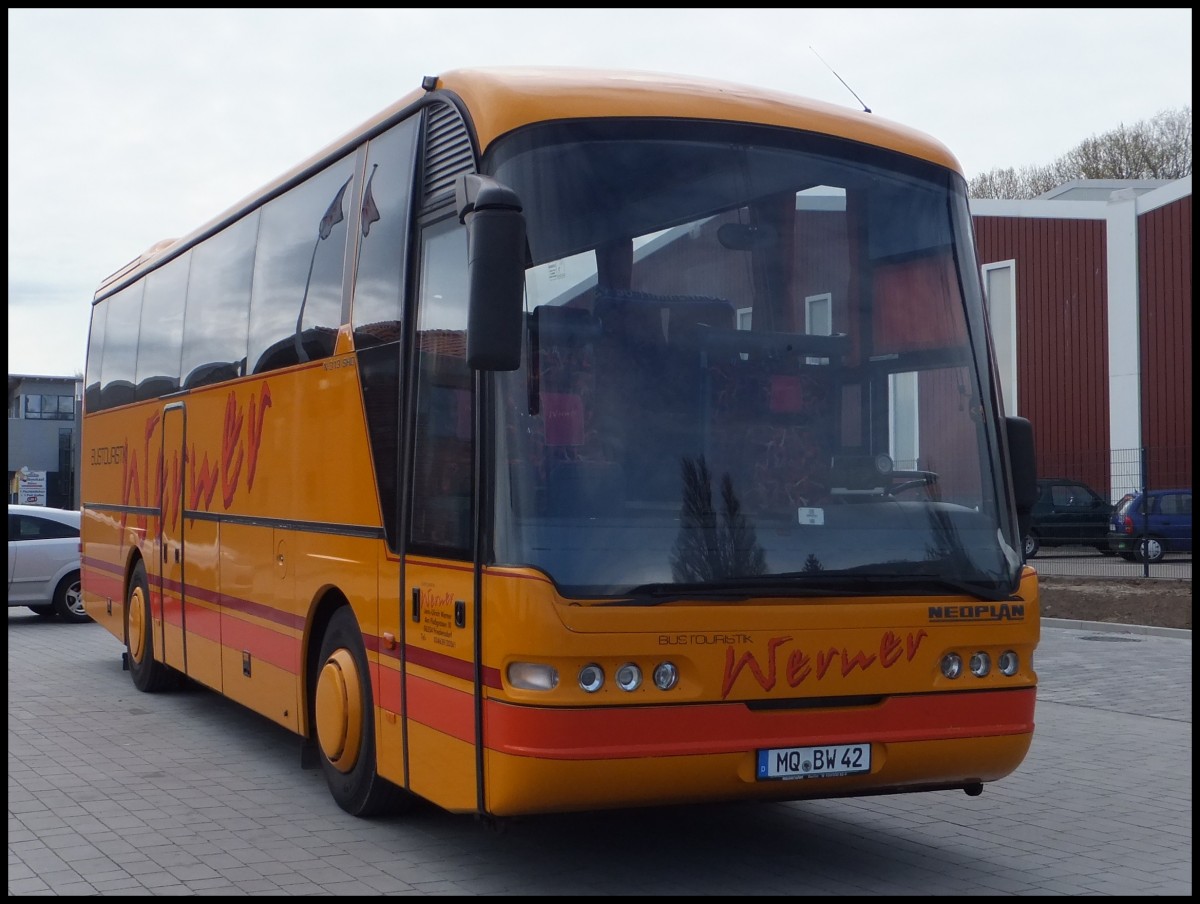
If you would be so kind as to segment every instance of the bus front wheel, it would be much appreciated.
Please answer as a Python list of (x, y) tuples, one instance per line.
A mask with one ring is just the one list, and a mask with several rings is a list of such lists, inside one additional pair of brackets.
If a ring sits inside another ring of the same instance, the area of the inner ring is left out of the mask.
[(321, 767), (334, 800), (345, 811), (355, 816), (368, 817), (400, 809), (405, 800), (406, 792), (378, 776), (376, 765), (373, 695), (364, 644), (355, 616), (347, 605), (334, 612), (323, 636), (312, 699), (312, 715)]

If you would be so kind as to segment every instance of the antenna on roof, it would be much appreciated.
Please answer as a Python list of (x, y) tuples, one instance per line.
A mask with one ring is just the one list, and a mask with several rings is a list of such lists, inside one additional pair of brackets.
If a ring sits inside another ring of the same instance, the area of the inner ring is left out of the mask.
[(871, 113), (871, 110), (840, 76), (820, 55), (810, 44), (810, 49), (821, 61), (838, 79), (856, 99), (863, 107), (864, 112)]

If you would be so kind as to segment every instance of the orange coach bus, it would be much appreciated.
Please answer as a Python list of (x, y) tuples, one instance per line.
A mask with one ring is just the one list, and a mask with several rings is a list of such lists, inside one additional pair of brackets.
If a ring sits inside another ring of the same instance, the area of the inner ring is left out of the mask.
[(419, 796), (449, 811), (494, 816), (710, 801), (775, 801), (947, 789), (976, 794), (1020, 765), (1033, 737), (1039, 619), (1037, 579), (1020, 554), (1035, 475), (1029, 422), (1003, 414), (963, 175), (942, 144), (876, 116), (754, 88), (643, 73), (502, 69), (453, 71), (438, 77), (186, 237), (160, 243), (102, 282), (93, 304), (85, 382), (82, 471), (83, 590), (87, 612), (124, 644), (123, 661), (140, 691), (162, 691), (190, 678), (298, 734), (303, 764), (321, 767), (337, 804), (356, 816), (395, 810)]

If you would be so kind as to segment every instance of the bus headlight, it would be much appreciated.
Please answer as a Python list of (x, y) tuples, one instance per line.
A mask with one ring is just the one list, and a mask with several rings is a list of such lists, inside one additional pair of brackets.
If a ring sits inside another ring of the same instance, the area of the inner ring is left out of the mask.
[(1001, 654), (998, 660), (998, 667), (1001, 673), (1006, 676), (1013, 676), (1019, 669), (1019, 659), (1018, 655), (1015, 651), (1009, 650)]
[(602, 668), (596, 664), (588, 664), (581, 669), (578, 676), (578, 682), (581, 689), (588, 693), (593, 693), (599, 690), (604, 684), (604, 673)]
[(956, 653), (949, 653), (944, 655), (941, 661), (941, 669), (942, 673), (946, 678), (953, 679), (958, 678), (962, 671), (962, 658)]
[(507, 675), (509, 684), (515, 688), (526, 690), (545, 691), (554, 690), (558, 683), (558, 673), (556, 668), (548, 665), (524, 662), (517, 662), (508, 664)]
[(642, 681), (642, 673), (640, 668), (634, 663), (626, 663), (617, 670), (615, 679), (617, 684), (623, 691), (630, 692), (640, 688)]
[(675, 687), (678, 682), (679, 675), (677, 667), (672, 662), (663, 662), (656, 666), (653, 673), (653, 680), (655, 685), (659, 690), (666, 691)]
[(970, 659), (969, 666), (971, 672), (975, 677), (980, 678), (984, 677), (990, 672), (991, 666), (991, 658), (986, 652), (980, 651), (973, 654)]

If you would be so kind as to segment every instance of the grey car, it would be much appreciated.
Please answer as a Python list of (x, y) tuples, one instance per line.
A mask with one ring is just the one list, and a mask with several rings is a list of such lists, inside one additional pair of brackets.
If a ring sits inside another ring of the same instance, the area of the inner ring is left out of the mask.
[(91, 621), (83, 606), (81, 587), (80, 512), (33, 505), (9, 504), (8, 509), (8, 606), (26, 606), (47, 619), (56, 616), (67, 622)]

